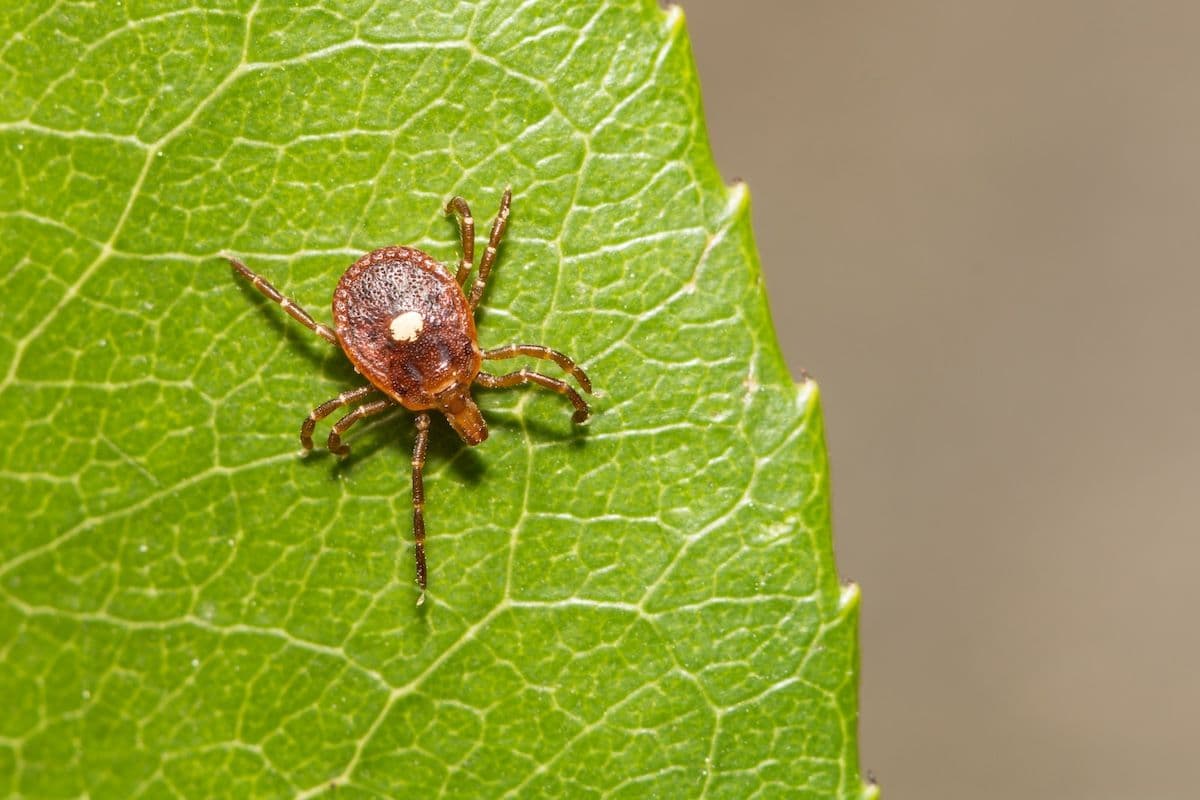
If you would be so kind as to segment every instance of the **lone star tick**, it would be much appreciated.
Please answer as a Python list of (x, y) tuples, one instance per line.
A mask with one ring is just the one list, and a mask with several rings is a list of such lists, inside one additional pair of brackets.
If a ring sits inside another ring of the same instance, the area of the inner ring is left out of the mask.
[(468, 296), (463, 289), (474, 263), (475, 228), (468, 204), (461, 196), (452, 198), (443, 211), (458, 218), (463, 255), (453, 276), (427, 253), (408, 247), (394, 246), (377, 249), (359, 258), (342, 276), (332, 298), (334, 329), (321, 323), (238, 260), (228, 257), (233, 269), (296, 320), (326, 340), (340, 346), (357, 371), (371, 384), (346, 391), (315, 408), (300, 426), (300, 441), (306, 453), (313, 448), (312, 433), (318, 421), (377, 392), (384, 396), (357, 406), (334, 424), (327, 440), (328, 450), (344, 458), (351, 451), (340, 438), (355, 422), (398, 405), (415, 412), (416, 435), (412, 460), (412, 492), (416, 574), (423, 603), (427, 581), (425, 541), (423, 472), (432, 410), (440, 411), (465, 443), (474, 447), (488, 438), (488, 428), (472, 396), (470, 387), (500, 388), (534, 383), (563, 395), (574, 405), (573, 422), (582, 423), (591, 415), (587, 403), (567, 382), (523, 368), (500, 376), (481, 371), (482, 361), (527, 356), (555, 362), (590, 394), (590, 379), (568, 355), (541, 345), (513, 344), (482, 351), (477, 342), (474, 313), (487, 283), (509, 216), (512, 192), (506, 189)]

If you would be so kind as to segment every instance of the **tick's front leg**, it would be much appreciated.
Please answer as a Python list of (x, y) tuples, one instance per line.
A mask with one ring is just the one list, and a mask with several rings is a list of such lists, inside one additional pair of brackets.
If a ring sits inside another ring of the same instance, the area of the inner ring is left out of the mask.
[(311, 412), (302, 424), (300, 432), (300, 440), (303, 448), (306, 453), (313, 448), (312, 434), (317, 422), (324, 418), (339, 408), (358, 401), (374, 390), (374, 386), (365, 386), (357, 389), (347, 391), (320, 405)]
[(417, 605), (424, 604), (427, 582), (427, 572), (425, 550), (425, 527), (423, 511), (424, 503), (423, 470), (427, 451), (430, 417), (428, 413), (421, 412), (416, 416), (415, 421), (417, 431), (412, 458), (412, 490), (414, 546), (417, 579), (421, 592)]

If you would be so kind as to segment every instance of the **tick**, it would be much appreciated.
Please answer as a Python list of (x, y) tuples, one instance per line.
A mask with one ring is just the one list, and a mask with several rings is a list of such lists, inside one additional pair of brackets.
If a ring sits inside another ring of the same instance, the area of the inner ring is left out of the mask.
[(415, 412), (416, 434), (412, 459), (412, 495), (416, 574), (421, 593), (418, 604), (424, 601), (427, 578), (425, 539), (423, 474), (432, 411), (441, 412), (461, 439), (471, 447), (485, 441), (489, 430), (472, 395), (472, 387), (501, 388), (533, 383), (565, 396), (574, 407), (573, 422), (582, 424), (590, 415), (589, 405), (568, 382), (524, 368), (498, 376), (481, 370), (483, 361), (526, 356), (554, 362), (587, 392), (593, 391), (588, 376), (568, 355), (541, 345), (511, 344), (483, 351), (478, 344), (474, 316), (496, 258), (510, 212), (511, 191), (506, 189), (469, 293), (465, 290), (474, 262), (475, 227), (467, 201), (456, 195), (443, 209), (458, 220), (462, 255), (454, 273), (424, 252), (403, 245), (379, 248), (359, 258), (342, 276), (332, 296), (333, 329), (315, 320), (308, 312), (238, 260), (228, 257), (233, 269), (296, 320), (326, 340), (340, 346), (356, 370), (370, 384), (346, 391), (315, 408), (301, 424), (300, 441), (306, 453), (313, 448), (312, 436), (316, 423), (339, 409), (359, 404), (335, 422), (328, 436), (327, 448), (342, 458), (351, 452), (341, 437), (354, 423), (398, 405)]

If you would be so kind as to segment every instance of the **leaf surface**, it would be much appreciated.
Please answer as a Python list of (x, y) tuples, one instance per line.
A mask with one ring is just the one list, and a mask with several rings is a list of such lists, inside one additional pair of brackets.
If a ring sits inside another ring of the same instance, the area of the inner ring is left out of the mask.
[[(838, 584), (830, 544), (828, 477), (816, 385), (791, 382), (770, 326), (743, 186), (724, 187), (711, 159), (681, 13), (649, 2), (292, 2), (83, 4), (28, 2), (0, 17), (0, 183), (0, 409), (8, 442), (0, 453), (0, 794), (36, 797), (280, 796), (411, 797), (874, 797), (859, 777), (856, 749), (857, 589)], [(466, 448), (436, 419), (426, 476), (430, 594), (415, 606), (409, 488), (412, 417), (400, 410), (353, 429), (350, 459), (297, 455), (296, 427), (314, 405), (362, 383), (343, 356), (232, 275), (219, 254), (234, 253), (325, 322), (337, 277), (361, 253), (386, 244), (412, 244), (451, 264), (458, 258), (457, 229), (440, 208), (452, 193), (469, 198), (483, 234), (505, 185), (514, 187), (513, 217), (478, 320), (482, 345), (535, 341), (573, 354), (598, 386), (589, 425), (575, 428), (563, 398), (537, 388), (476, 393), (492, 431), (482, 447)]]

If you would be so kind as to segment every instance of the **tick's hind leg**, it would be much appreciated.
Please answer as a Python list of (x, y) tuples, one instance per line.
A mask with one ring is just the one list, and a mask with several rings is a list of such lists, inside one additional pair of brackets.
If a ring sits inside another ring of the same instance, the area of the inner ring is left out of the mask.
[(496, 256), (499, 245), (505, 231), (511, 203), (511, 190), (506, 188), (502, 197), (501, 204), (492, 226), (489, 242), (481, 259), (480, 266), (469, 296), (469, 305), (471, 309), (475, 309), (481, 297)]
[(349, 455), (350, 447), (342, 443), (341, 436), (345, 431), (358, 421), (368, 416), (374, 415), (386, 410), (394, 405), (393, 401), (387, 398), (365, 404), (354, 409), (336, 422), (330, 432), (327, 443), (328, 449), (335, 454), (342, 457)]
[(586, 421), (590, 415), (590, 408), (578, 393), (566, 382), (530, 370), (522, 369), (518, 371), (499, 376), (481, 371), (476, 377), (475, 383), (488, 388), (503, 388), (534, 383), (566, 396), (576, 409), (571, 421), (578, 423)]
[(454, 280), (461, 286), (472, 268), (474, 259), (474, 246), (475, 234), (474, 221), (467, 203), (465, 199), (459, 196), (455, 196), (447, 204), (444, 210), (445, 214), (456, 214), (459, 224), (462, 252), (462, 256)]
[(577, 380), (587, 393), (592, 393), (592, 386), (590, 380), (584, 371), (568, 356), (560, 352), (541, 345), (525, 344), (511, 344), (484, 351), (482, 357), (488, 360), (506, 359), (521, 356), (527, 356), (552, 361)]
[(300, 434), (300, 440), (305, 453), (313, 448), (312, 434), (317, 422), (326, 417), (339, 408), (358, 401), (376, 389), (369, 385), (341, 393), (337, 397), (322, 404), (313, 410), (301, 425)]
[(284, 296), (271, 284), (263, 278), (252, 271), (241, 262), (231, 257), (226, 257), (232, 267), (264, 295), (278, 304), (292, 317), (308, 328), (332, 343), (337, 344), (338, 340), (333, 330), (324, 324), (317, 322), (301, 307), (292, 300)]

